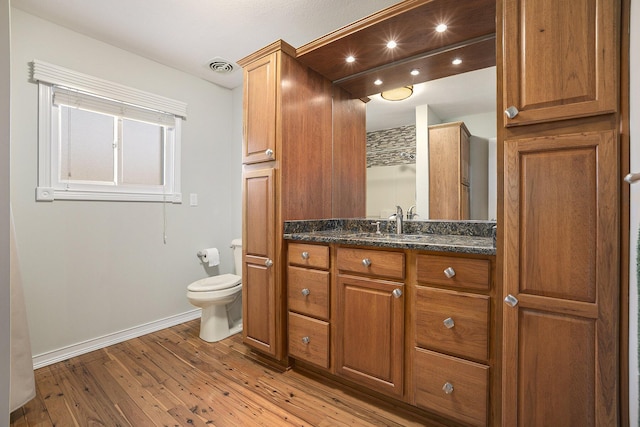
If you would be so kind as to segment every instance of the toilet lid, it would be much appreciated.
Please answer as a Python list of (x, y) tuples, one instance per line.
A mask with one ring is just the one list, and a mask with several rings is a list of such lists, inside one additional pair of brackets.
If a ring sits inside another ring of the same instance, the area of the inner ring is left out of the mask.
[(233, 274), (224, 274), (216, 276), (208, 277), (194, 282), (187, 286), (187, 290), (194, 292), (201, 292), (221, 290), (230, 288), (241, 283), (241, 277)]

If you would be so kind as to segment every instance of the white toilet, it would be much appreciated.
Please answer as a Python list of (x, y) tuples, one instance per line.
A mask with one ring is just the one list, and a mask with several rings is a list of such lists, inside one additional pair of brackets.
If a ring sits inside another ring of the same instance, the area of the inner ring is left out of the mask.
[(223, 274), (198, 280), (190, 284), (187, 288), (187, 298), (191, 304), (202, 309), (200, 332), (200, 338), (208, 342), (216, 342), (242, 331), (242, 306), (241, 295), (242, 285), (241, 281), (242, 261), (242, 239), (235, 239), (230, 243), (234, 253), (235, 269), (236, 274)]

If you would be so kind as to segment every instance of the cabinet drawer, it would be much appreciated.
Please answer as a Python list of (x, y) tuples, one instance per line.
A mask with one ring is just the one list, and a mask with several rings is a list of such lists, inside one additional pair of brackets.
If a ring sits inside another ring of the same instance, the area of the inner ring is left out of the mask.
[[(444, 256), (424, 255), (417, 255), (417, 279), (419, 283), (428, 284), (438, 284), (453, 287), (465, 288), (481, 290), (489, 290), (491, 281), (490, 277), (491, 271), (491, 265), (490, 260), (461, 258)], [(455, 274), (451, 277), (447, 277), (445, 270), (451, 268)]]
[[(487, 426), (487, 416), (489, 367), (484, 365), (416, 348), (414, 353), (415, 359), (415, 395), (416, 405), (473, 426)], [(446, 390), (447, 384), (452, 388)]]
[(289, 355), (319, 366), (325, 368), (329, 368), (329, 323), (298, 314), (289, 312)]
[(297, 243), (290, 243), (288, 246), (288, 263), (292, 265), (297, 265), (307, 267), (325, 269), (329, 269), (329, 247), (327, 246), (307, 244)]
[(489, 296), (479, 295), (417, 286), (415, 303), (416, 333), (416, 345), (482, 361), (488, 360), (488, 334), (490, 303)]
[(330, 276), (328, 271), (315, 270), (289, 266), (287, 279), (288, 291), (288, 298), (289, 310), (295, 311), (304, 314), (328, 320), (329, 316), (329, 296)]
[(403, 280), (405, 271), (404, 253), (398, 252), (384, 251), (350, 248), (338, 248), (337, 259), (338, 269), (342, 272), (352, 272), (388, 278)]

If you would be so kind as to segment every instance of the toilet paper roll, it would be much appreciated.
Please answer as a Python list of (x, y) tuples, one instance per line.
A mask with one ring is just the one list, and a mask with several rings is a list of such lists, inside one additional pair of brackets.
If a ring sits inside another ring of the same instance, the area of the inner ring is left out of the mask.
[(219, 252), (217, 248), (209, 248), (204, 250), (204, 255), (202, 258), (203, 262), (208, 263), (208, 266), (211, 267), (219, 265), (220, 261), (220, 257)]

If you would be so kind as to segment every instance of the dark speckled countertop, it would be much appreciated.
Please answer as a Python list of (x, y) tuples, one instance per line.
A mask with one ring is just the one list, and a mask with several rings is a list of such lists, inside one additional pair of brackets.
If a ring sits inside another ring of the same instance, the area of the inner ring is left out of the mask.
[[(367, 246), (413, 249), (446, 252), (491, 255), (496, 255), (495, 238), (496, 225), (495, 221), (404, 221), (404, 234), (395, 234), (395, 221), (371, 219), (330, 219), (326, 220), (287, 221), (284, 225), (284, 240), (332, 243)], [(380, 222), (380, 234), (376, 233), (376, 224)]]

